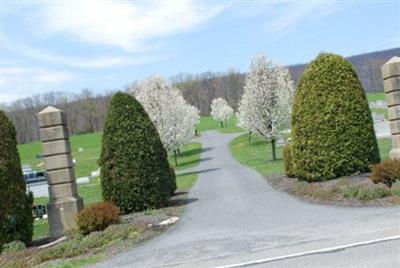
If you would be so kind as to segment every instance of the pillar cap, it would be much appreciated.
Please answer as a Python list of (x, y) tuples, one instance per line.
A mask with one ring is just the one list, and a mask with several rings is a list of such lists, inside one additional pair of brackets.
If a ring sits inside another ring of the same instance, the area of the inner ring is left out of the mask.
[(38, 113), (39, 114), (43, 114), (57, 112), (63, 112), (63, 111), (53, 106), (49, 106), (47, 107)]
[(399, 76), (400, 76), (400, 57), (398, 56), (394, 56), (384, 64), (383, 64), (381, 68), (382, 76), (383, 80), (388, 79), (392, 77)]

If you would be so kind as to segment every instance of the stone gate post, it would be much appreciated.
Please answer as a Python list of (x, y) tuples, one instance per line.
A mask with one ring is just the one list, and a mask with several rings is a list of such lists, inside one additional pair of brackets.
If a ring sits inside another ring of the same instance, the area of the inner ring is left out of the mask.
[(54, 107), (50, 106), (38, 113), (38, 118), (40, 137), (42, 143), (43, 153), (47, 175), (47, 179), (49, 186), (49, 195), (50, 199), (47, 206), (48, 214), (48, 218), (50, 229), (50, 234), (52, 238), (57, 238), (63, 236), (64, 231), (75, 227), (75, 216), (83, 207), (83, 200), (79, 195), (77, 189), (72, 158), (66, 119), (66, 114), (62, 111)]
[(392, 138), (392, 149), (390, 152), (390, 158), (395, 159), (400, 159), (400, 57), (393, 57), (381, 67), (383, 81), (386, 98), (388, 109), (388, 116)]

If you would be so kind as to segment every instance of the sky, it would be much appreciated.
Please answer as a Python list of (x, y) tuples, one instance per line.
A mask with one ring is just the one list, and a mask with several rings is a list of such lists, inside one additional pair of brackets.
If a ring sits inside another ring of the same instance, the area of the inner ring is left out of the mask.
[(400, 1), (244, 1), (140, 1), (64, 0), (52, 1), (0, 0), (1, 29), (0, 103), (7, 103), (20, 98), (51, 91), (62, 91), (77, 93), (86, 88), (102, 93), (112, 90), (123, 89), (134, 81), (145, 79), (151, 75), (158, 74), (168, 77), (182, 73), (223, 72), (233, 69), (243, 72), (247, 70), (251, 59), (260, 53), (264, 53), (270, 58), (284, 65), (310, 62), (320, 51), (337, 53), (346, 56), (379, 50), (400, 47)]

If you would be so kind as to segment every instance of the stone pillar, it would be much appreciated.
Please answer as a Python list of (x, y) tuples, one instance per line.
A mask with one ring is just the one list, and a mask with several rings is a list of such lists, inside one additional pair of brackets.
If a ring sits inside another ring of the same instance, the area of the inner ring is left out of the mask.
[(381, 67), (383, 81), (386, 98), (388, 109), (388, 116), (392, 138), (392, 149), (390, 152), (390, 158), (395, 159), (400, 159), (400, 57), (397, 56), (392, 58)]
[(50, 234), (52, 238), (57, 238), (63, 236), (65, 230), (75, 228), (75, 216), (83, 207), (83, 200), (78, 194), (74, 171), (68, 132), (66, 124), (66, 113), (54, 107), (50, 106), (38, 113), (38, 119), (40, 136), (42, 143), (43, 153), (47, 174), (47, 179), (49, 186), (49, 195), (50, 199), (47, 207), (50, 230)]

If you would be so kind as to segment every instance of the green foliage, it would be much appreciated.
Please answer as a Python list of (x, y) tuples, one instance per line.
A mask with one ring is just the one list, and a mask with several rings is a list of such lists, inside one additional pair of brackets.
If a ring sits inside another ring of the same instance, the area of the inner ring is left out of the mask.
[(351, 64), (343, 57), (333, 54), (321, 53), (304, 71), (295, 94), (292, 117), (292, 148), (296, 177), (302, 180), (313, 181), (327, 180), (354, 173), (368, 171), (370, 164), (379, 162), (379, 153), (371, 115), (365, 93)]
[(19, 240), (25, 243), (29, 243), (31, 241), (33, 229), (33, 220), (32, 211), (33, 195), (26, 193), (26, 187), (21, 168), (20, 160), (17, 148), (16, 133), (15, 129), (12, 123), (2, 111), (0, 111), (0, 194), (0, 248), (4, 244), (14, 240)]
[(113, 96), (108, 113), (103, 133), (101, 155), (99, 160), (99, 164), (101, 168), (101, 186), (104, 199), (113, 203), (118, 206), (123, 214), (150, 209), (158, 208), (168, 205), (171, 194), (171, 179), (167, 154), (162, 144), (159, 136), (154, 125), (141, 105), (135, 98), (127, 94), (119, 92)]
[(83, 210), (78, 213), (76, 220), (78, 228), (81, 234), (86, 235), (94, 231), (101, 231), (105, 229), (110, 225), (120, 223), (120, 213), (119, 208), (110, 202), (101, 202), (99, 203), (93, 204), (85, 207)]
[(171, 197), (173, 195), (177, 188), (176, 176), (174, 168), (171, 165), (169, 168), (169, 185)]
[(378, 164), (372, 166), (372, 173), (370, 177), (371, 180), (375, 183), (379, 183), (381, 182), (390, 187), (397, 181), (400, 181), (400, 160), (398, 159), (387, 159)]
[(9, 243), (3, 245), (2, 252), (5, 254), (12, 253), (24, 250), (26, 249), (26, 246), (24, 242), (16, 240)]
[(285, 173), (288, 177), (292, 178), (295, 177), (293, 161), (292, 156), (292, 151), (291, 144), (288, 144), (283, 147), (284, 169), (285, 171)]

